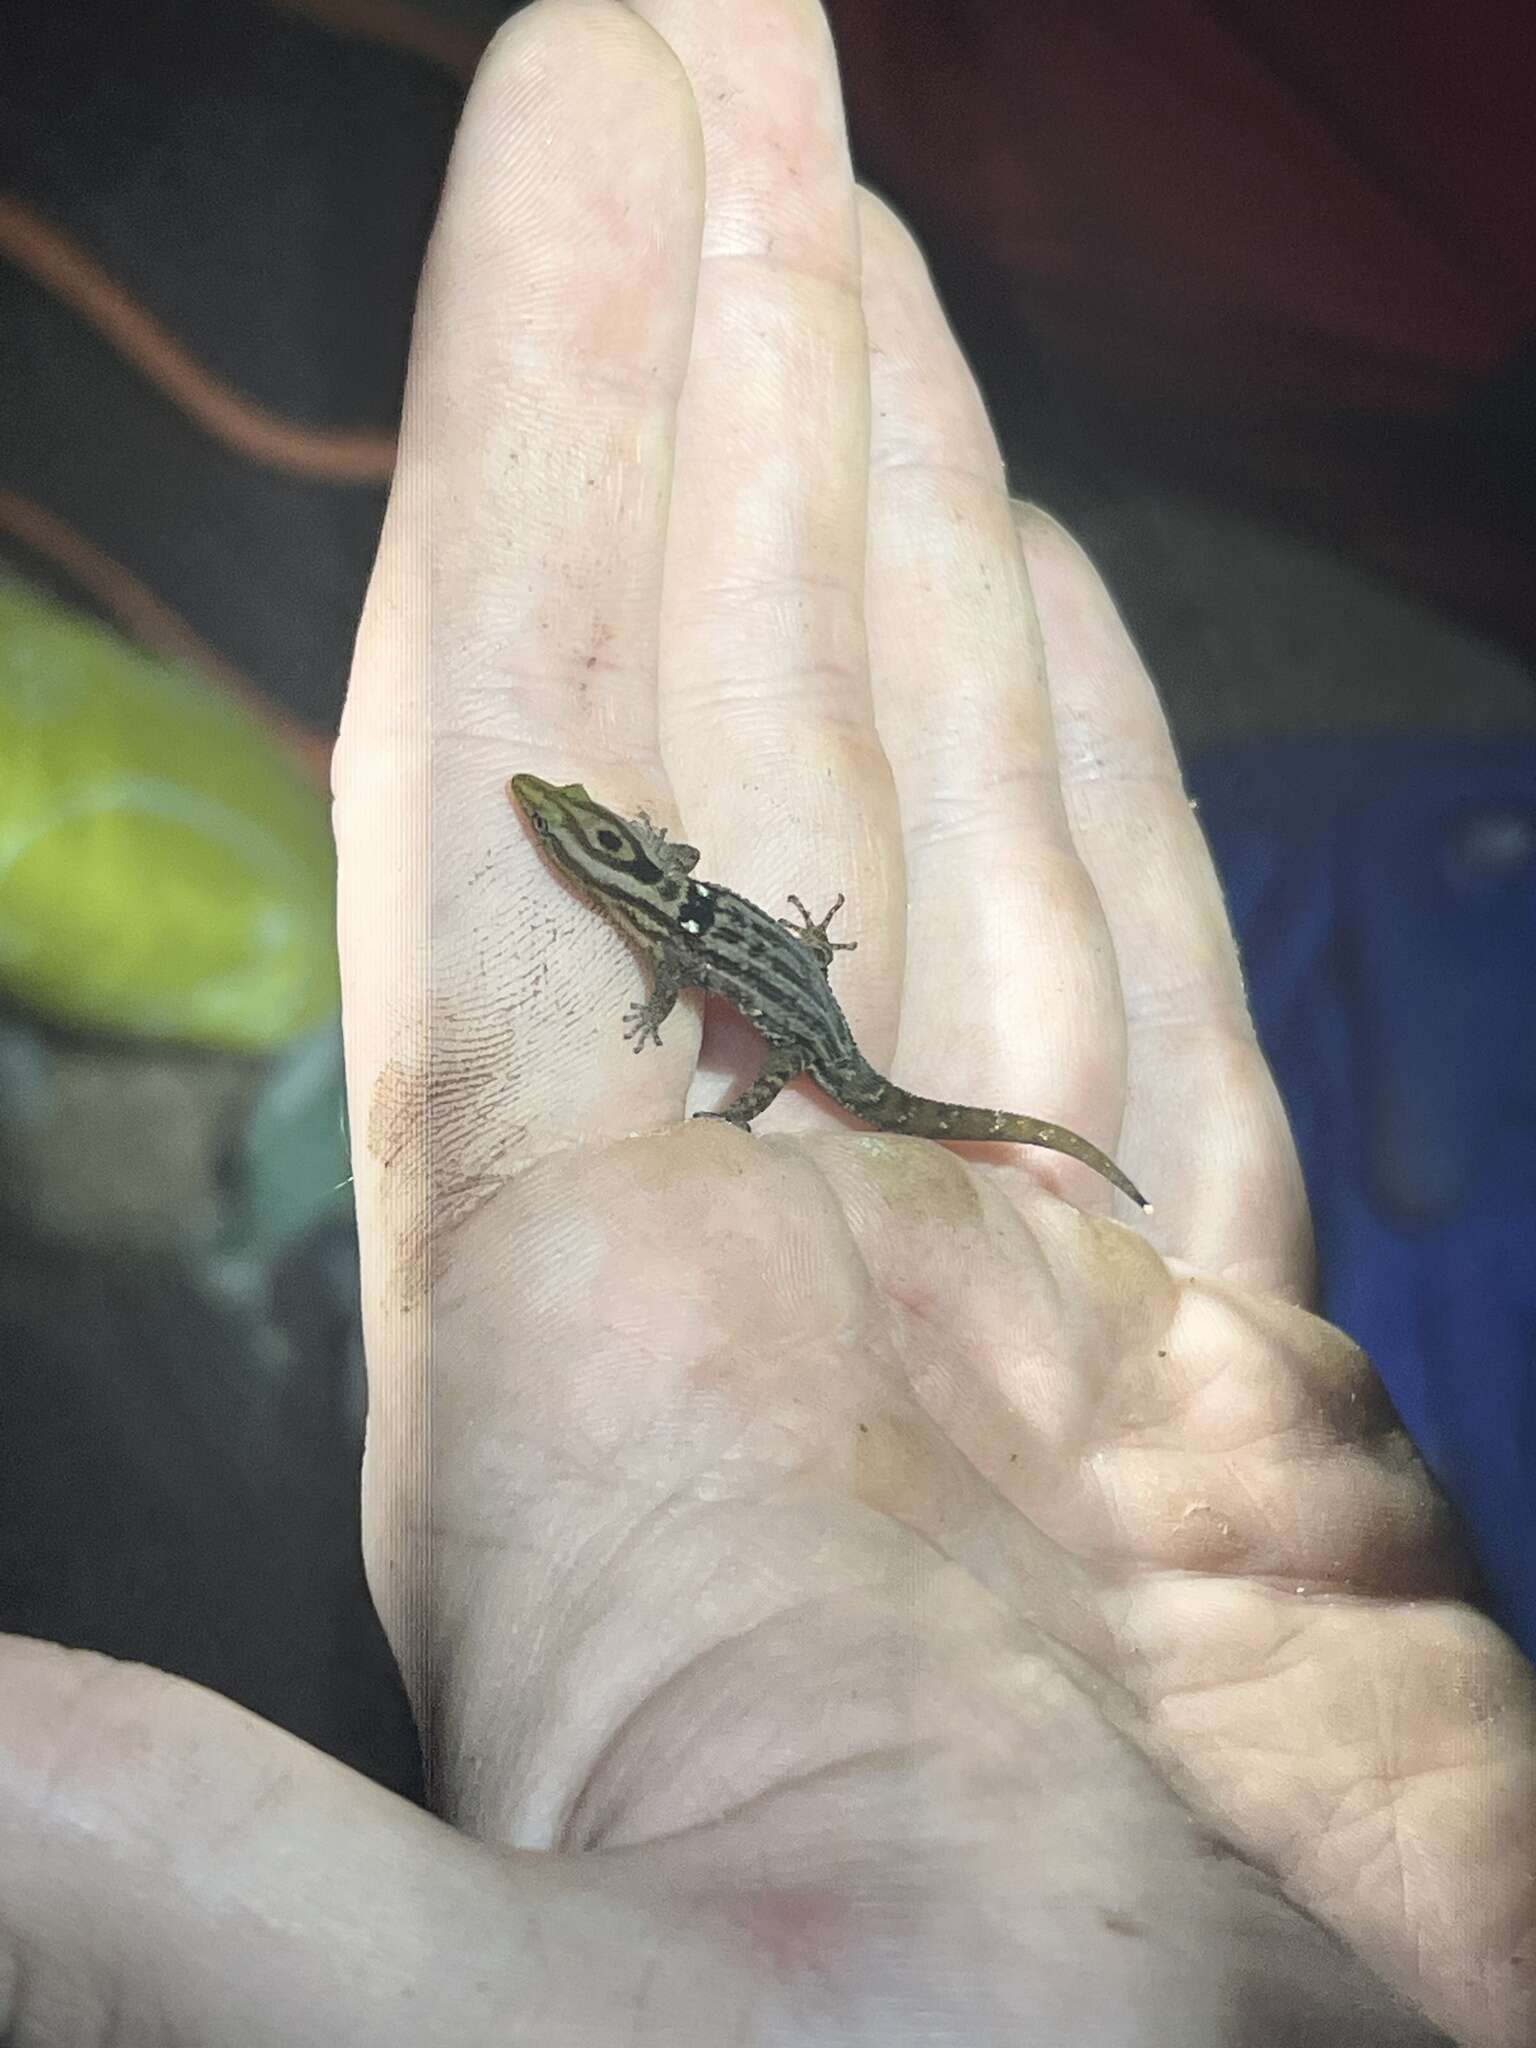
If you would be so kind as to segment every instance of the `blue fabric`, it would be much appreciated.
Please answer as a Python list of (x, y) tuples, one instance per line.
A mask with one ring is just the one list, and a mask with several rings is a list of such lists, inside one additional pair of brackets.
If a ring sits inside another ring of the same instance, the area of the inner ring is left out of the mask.
[(1536, 742), (1524, 740), (1397, 739), (1272, 742), (1206, 751), (1188, 771), (1237, 926), (1259, 1032), (1293, 1120), (1318, 1231), (1322, 1310), (1369, 1351), (1421, 1452), (1465, 1518), (1499, 1619), (1536, 1657)]

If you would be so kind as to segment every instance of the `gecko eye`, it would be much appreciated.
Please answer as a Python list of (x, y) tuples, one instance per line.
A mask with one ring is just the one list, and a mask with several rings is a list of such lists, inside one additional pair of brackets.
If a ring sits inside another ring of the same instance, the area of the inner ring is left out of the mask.
[(619, 835), (611, 829), (603, 829), (596, 834), (597, 842), (604, 850), (614, 853), (621, 851), (623, 843)]
[(549, 837), (552, 828), (550, 822), (543, 814), (534, 813), (532, 820), (536, 833), (542, 837)]

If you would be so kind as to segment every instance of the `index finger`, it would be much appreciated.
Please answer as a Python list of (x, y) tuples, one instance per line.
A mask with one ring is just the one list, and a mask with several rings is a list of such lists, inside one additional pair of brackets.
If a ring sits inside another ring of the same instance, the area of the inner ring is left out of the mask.
[(362, 1507), (371, 1586), (432, 1754), (430, 1350), (445, 1334), (432, 1294), (437, 1255), (525, 1158), (591, 1133), (662, 1121), (687, 1084), (675, 1061), (634, 1062), (616, 1029), (614, 993), (634, 972), (625, 947), (546, 870), (506, 796), (513, 772), (585, 778), (611, 803), (658, 784), (654, 674), (674, 416), (687, 355), (702, 215), (701, 157), (693, 97), (668, 48), (629, 11), (598, 0), (539, 0), (500, 34), (481, 66), (460, 127), (421, 290), (395, 482), (359, 638), (335, 770), (342, 983), (370, 1396)]
[(692, 94), (668, 48), (628, 10), (586, 0), (548, 0), (522, 13), (493, 43), (469, 96), (424, 274), (395, 482), (359, 640), (335, 775), (351, 1114), (359, 1197), (408, 1261), (421, 1252), (420, 1208), (430, 1200), (437, 1236), (500, 1181), (517, 1147), (559, 1144), (604, 1123), (626, 1129), (660, 1110), (663, 1071), (628, 1058), (600, 983), (634, 973), (616, 942), (544, 869), (505, 794), (511, 773), (590, 778), (594, 791), (619, 805), (657, 784), (654, 675), (674, 414), (688, 348), (701, 219), (700, 152)]

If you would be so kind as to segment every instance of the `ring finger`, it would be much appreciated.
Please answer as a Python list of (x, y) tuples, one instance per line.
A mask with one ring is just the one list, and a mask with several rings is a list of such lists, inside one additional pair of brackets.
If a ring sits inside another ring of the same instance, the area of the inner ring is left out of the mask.
[[(1113, 1152), (1124, 1092), (1124, 1021), (1113, 945), (1091, 880), (1075, 850), (1060, 785), (1039, 630), (997, 445), (974, 382), (944, 319), (916, 246), (885, 206), (867, 196), (862, 207), (863, 281), (874, 389), (867, 611), (878, 727), (900, 796), (909, 890), (907, 979), (898, 1056), (898, 1077), (911, 1087), (1060, 1121)], [(1111, 1197), (1087, 1168), (1031, 1147), (1025, 1169), (1100, 1205)]]

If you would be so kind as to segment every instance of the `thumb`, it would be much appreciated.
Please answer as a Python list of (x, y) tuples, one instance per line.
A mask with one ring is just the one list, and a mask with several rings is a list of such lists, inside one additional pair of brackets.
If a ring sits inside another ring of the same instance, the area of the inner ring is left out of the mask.
[(744, 1976), (656, 1901), (625, 1897), (630, 1860), (525, 1852), (500, 1856), (230, 1702), (156, 1671), (20, 1638), (0, 1639), (0, 2038), (24, 2048), (197, 2042), (201, 2048), (362, 2048), (430, 2042), (580, 2044), (737, 2038), (750, 2028)]

